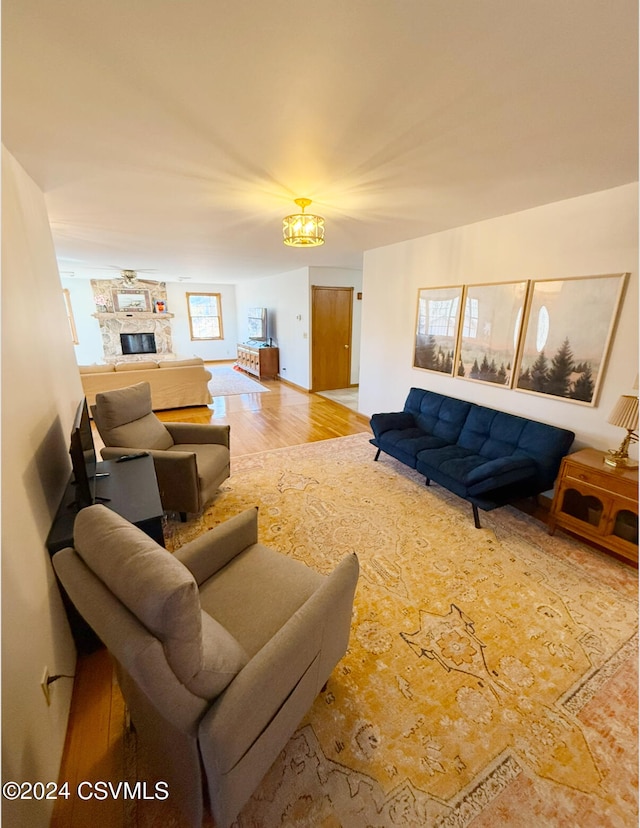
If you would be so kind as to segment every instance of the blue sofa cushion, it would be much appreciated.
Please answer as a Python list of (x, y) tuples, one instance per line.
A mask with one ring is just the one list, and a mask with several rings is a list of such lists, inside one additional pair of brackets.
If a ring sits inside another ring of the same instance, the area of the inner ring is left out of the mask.
[(523, 418), (480, 406), (474, 406), (470, 412), (459, 436), (458, 444), (486, 458), (491, 459), (511, 454), (517, 449), (521, 435), (528, 421)]
[(417, 427), (402, 429), (397, 429), (386, 431), (378, 438), (370, 441), (375, 445), (410, 467), (415, 468), (417, 456), (423, 449), (436, 448), (446, 445), (445, 441), (440, 438), (425, 433)]
[(464, 401), (420, 389), (411, 388), (405, 406), (405, 411), (410, 410), (414, 415), (416, 425), (426, 433), (441, 438), (444, 443), (456, 443), (471, 408), (471, 404)]

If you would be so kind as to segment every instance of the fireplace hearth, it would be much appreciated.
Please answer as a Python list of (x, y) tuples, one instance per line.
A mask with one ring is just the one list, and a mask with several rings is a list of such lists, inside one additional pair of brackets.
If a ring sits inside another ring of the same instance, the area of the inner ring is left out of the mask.
[(120, 333), (121, 346), (123, 355), (148, 354), (153, 354), (157, 353), (155, 337), (154, 333)]

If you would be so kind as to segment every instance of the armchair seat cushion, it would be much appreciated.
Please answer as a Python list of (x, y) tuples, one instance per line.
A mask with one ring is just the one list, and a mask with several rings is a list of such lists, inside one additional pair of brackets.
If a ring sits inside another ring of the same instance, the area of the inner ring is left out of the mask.
[(229, 631), (251, 657), (260, 650), (319, 587), (326, 578), (304, 564), (260, 544), (253, 544), (234, 558), (223, 568), (200, 586), (200, 599), (203, 609), (209, 613)]

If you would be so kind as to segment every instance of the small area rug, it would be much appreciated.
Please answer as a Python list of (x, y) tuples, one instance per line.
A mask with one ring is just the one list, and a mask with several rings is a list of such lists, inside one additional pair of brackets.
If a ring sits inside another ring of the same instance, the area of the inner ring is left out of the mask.
[(438, 487), (426, 488), (422, 477), (383, 454), (377, 463), (366, 435), (356, 435), (232, 459), (232, 474), (213, 505), (197, 520), (167, 524), (168, 546), (173, 549), (242, 510), (258, 504), (261, 541), (326, 573), (348, 552), (356, 551), (361, 565), (349, 651), (235, 823), (238, 828), (310, 827), (317, 828), (464, 828), (579, 826), (583, 828), (621, 828), (637, 824), (637, 571), (560, 533), (550, 537), (544, 525), (510, 507), (482, 514), (483, 529), (474, 529), (470, 505)]
[(212, 374), (212, 378), (209, 382), (209, 390), (213, 396), (225, 396), (263, 392), (269, 392), (268, 388), (255, 381), (242, 372), (228, 365), (209, 365), (205, 366)]

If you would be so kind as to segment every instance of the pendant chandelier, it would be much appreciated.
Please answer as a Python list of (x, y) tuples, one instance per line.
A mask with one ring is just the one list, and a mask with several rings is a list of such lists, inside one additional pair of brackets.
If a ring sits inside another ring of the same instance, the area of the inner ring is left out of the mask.
[(304, 198), (299, 198), (294, 201), (302, 209), (300, 213), (287, 216), (283, 220), (283, 236), (284, 244), (290, 246), (318, 246), (324, 244), (324, 218), (316, 215), (304, 213), (305, 208), (312, 203), (310, 199)]

